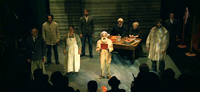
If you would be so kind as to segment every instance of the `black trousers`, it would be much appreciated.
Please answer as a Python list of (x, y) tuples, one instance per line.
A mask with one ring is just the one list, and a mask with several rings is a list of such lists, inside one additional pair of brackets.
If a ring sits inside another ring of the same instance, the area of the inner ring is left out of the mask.
[(47, 45), (47, 61), (51, 61), (51, 48), (53, 47), (55, 59), (55, 61), (58, 61), (58, 52), (57, 45)]

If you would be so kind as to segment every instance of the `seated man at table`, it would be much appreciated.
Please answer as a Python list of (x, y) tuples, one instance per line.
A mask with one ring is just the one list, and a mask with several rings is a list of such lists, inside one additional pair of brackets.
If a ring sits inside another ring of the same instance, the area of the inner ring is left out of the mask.
[[(113, 28), (110, 33), (111, 36), (121, 36), (122, 39), (124, 37), (129, 35), (125, 34), (127, 33), (125, 28), (123, 24), (123, 22), (124, 22), (122, 18), (120, 18), (117, 20), (118, 24), (116, 24)], [(112, 52), (117, 52), (121, 55), (119, 56), (123, 56), (122, 52), (123, 54), (123, 50), (119, 49), (116, 49)]]
[(115, 36), (119, 36), (119, 34), (122, 38), (126, 36), (126, 30), (123, 24), (123, 22), (124, 22), (122, 18), (120, 18), (116, 21), (118, 21), (118, 24), (114, 26), (110, 33), (110, 35)]
[[(131, 28), (129, 32), (129, 37), (132, 38), (141, 38), (142, 31), (138, 28), (139, 24), (138, 22), (134, 22), (132, 27)], [(138, 56), (143, 56), (143, 51), (141, 43), (139, 44), (138, 45), (138, 46), (136, 50), (136, 58), (140, 57)]]
[(99, 41), (98, 39), (96, 51), (99, 52), (99, 58), (101, 66), (101, 76), (98, 78), (101, 78), (99, 79), (104, 78), (105, 70), (105, 64), (107, 69), (107, 76), (110, 80), (111, 76), (110, 69), (111, 57), (111, 53), (113, 50), (113, 45), (111, 40), (107, 38), (107, 32), (105, 31), (104, 30), (101, 34), (101, 38)]

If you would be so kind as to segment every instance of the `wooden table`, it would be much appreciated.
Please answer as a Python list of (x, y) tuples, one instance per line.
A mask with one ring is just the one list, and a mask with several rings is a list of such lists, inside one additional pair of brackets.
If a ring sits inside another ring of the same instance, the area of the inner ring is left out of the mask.
[(125, 37), (121, 39), (121, 41), (114, 40), (113, 45), (114, 49), (118, 49), (131, 50), (133, 51), (133, 62), (134, 64), (135, 56), (135, 50), (140, 42), (143, 40), (139, 38), (137, 38), (135, 39), (139, 41), (137, 42), (135, 41), (134, 43), (130, 44), (123, 44), (123, 43), (126, 38)]

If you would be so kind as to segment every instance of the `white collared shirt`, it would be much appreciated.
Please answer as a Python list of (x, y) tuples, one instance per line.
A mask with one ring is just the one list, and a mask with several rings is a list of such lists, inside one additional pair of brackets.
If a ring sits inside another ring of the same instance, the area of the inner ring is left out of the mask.
[(124, 25), (119, 26), (119, 25), (117, 26), (122, 27)]
[(85, 15), (86, 22), (88, 22), (88, 16), (86, 17)]
[(37, 37), (32, 36), (33, 38), (34, 43), (35, 41), (35, 40)]
[(173, 25), (173, 20), (175, 19), (170, 19), (170, 21)]

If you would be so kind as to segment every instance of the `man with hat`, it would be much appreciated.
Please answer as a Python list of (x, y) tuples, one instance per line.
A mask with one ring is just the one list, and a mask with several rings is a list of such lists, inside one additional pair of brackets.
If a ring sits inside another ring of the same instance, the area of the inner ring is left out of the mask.
[(159, 71), (162, 72), (164, 71), (165, 67), (166, 51), (168, 47), (169, 41), (169, 34), (165, 27), (162, 26), (162, 21), (161, 19), (157, 19), (156, 24), (156, 26), (151, 29), (146, 41), (146, 47), (148, 52), (149, 50), (149, 53), (148, 58), (151, 59), (152, 63), (152, 70), (156, 72), (157, 72), (157, 62), (159, 62)]

